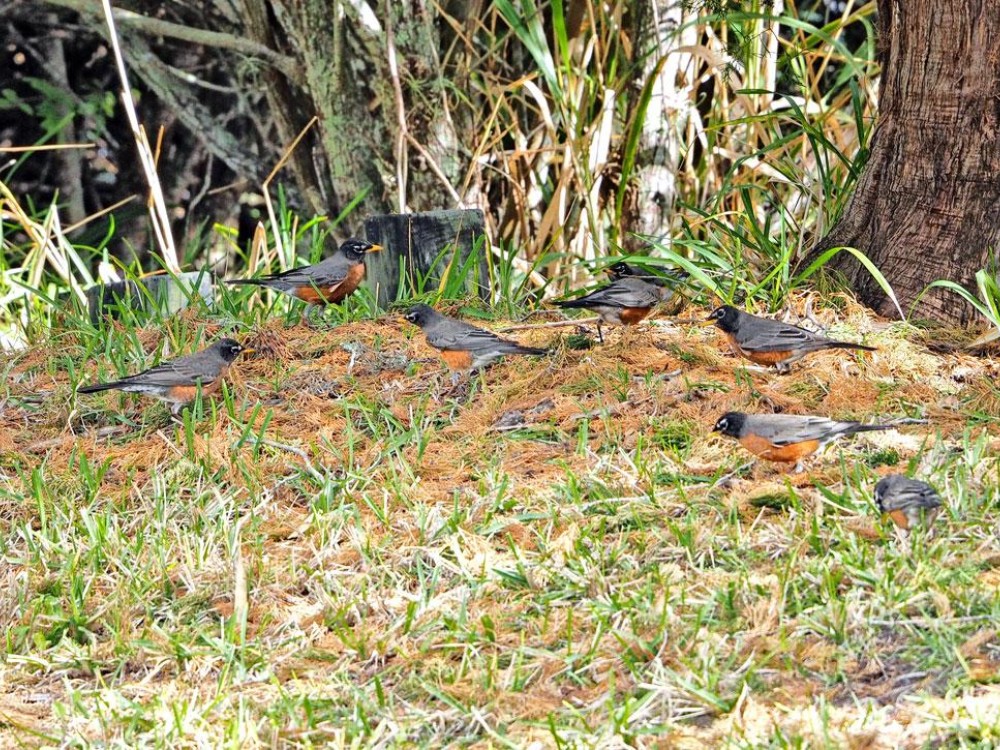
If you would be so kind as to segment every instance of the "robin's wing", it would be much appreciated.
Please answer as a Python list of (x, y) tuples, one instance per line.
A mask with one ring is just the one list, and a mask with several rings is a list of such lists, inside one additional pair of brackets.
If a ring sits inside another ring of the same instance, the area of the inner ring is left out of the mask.
[(430, 330), (426, 331), (427, 339), (432, 345), (441, 349), (477, 352), (488, 350), (495, 350), (504, 348), (509, 343), (493, 333), (460, 321), (447, 319), (440, 321)]
[(848, 428), (851, 423), (839, 422), (822, 417), (814, 416), (770, 415), (754, 415), (747, 424), (747, 428), (756, 435), (767, 440), (776, 446), (788, 445), (815, 440), (823, 442)]
[(127, 385), (160, 386), (194, 385), (203, 382), (211, 382), (217, 378), (222, 367), (222, 363), (214, 351), (204, 351), (166, 361), (150, 369), (124, 379), (120, 382)]
[(625, 266), (624, 273), (614, 273), (615, 279), (635, 278), (658, 287), (672, 288), (684, 284), (690, 273), (684, 270), (680, 270), (672, 272), (664, 271), (660, 273), (655, 273), (643, 267), (629, 264), (621, 264)]
[(917, 507), (930, 509), (941, 505), (940, 497), (934, 489), (925, 483), (908, 479), (904, 481), (896, 480), (888, 491), (882, 494), (880, 501), (882, 510), (887, 513), (896, 510), (903, 510), (910, 507)]
[(775, 321), (747, 316), (741, 319), (737, 335), (737, 343), (745, 349), (757, 352), (800, 350), (804, 348), (822, 348), (828, 343), (828, 339), (796, 326)]
[(260, 281), (274, 282), (278, 285), (288, 288), (295, 288), (303, 286), (328, 287), (339, 283), (346, 278), (352, 265), (351, 261), (339, 252), (333, 256), (314, 265), (290, 269), (284, 272), (264, 277)]
[(656, 287), (640, 279), (627, 277), (573, 301), (579, 303), (584, 301), (593, 306), (605, 306), (623, 308), (645, 308), (655, 306), (661, 299), (659, 291)]

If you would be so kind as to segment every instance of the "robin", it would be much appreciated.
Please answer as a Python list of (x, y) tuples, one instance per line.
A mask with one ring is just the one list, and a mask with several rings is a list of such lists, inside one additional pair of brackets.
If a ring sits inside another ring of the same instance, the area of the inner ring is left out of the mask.
[(243, 352), (253, 352), (230, 338), (223, 338), (200, 352), (165, 361), (155, 367), (123, 379), (79, 388), (77, 393), (86, 394), (115, 389), (127, 392), (135, 392), (148, 395), (171, 404), (171, 413), (176, 416), (184, 406), (195, 399), (200, 389), (202, 393), (209, 394), (218, 390), (232, 362)]
[(293, 296), (311, 305), (339, 304), (359, 287), (366, 274), (364, 259), (366, 254), (380, 251), (382, 247), (360, 238), (351, 238), (344, 241), (332, 256), (316, 264), (258, 278), (228, 280), (227, 283), (234, 285), (251, 285), (268, 287)]
[(811, 352), (833, 348), (875, 351), (875, 347), (830, 339), (793, 325), (751, 315), (728, 305), (717, 308), (706, 320), (703, 325), (714, 325), (724, 332), (735, 350), (745, 358), (757, 364), (775, 366), (780, 373), (789, 373), (791, 364)]
[(642, 267), (624, 262), (618, 262), (604, 270), (614, 282), (625, 278), (638, 278), (656, 287), (660, 295), (661, 302), (665, 302), (674, 296), (676, 287), (681, 286), (690, 275), (687, 271), (680, 271), (663, 275), (652, 272)]
[(599, 341), (603, 343), (602, 324), (634, 325), (646, 318), (652, 310), (663, 298), (660, 288), (639, 277), (623, 277), (606, 286), (575, 299), (555, 302), (557, 306), (568, 309), (579, 308), (593, 310), (599, 317), (597, 328)]
[(900, 528), (908, 530), (925, 520), (928, 526), (933, 522), (942, 505), (939, 495), (933, 487), (922, 481), (908, 478), (900, 474), (886, 475), (876, 484), (874, 498), (880, 513), (888, 516)]
[(528, 355), (544, 355), (550, 353), (545, 349), (527, 347), (500, 337), (490, 332), (444, 315), (425, 304), (418, 304), (411, 307), (404, 315), (405, 319), (421, 328), (429, 345), (439, 350), (443, 359), (451, 370), (472, 372), (484, 368), (507, 354)]
[(737, 439), (746, 450), (769, 461), (795, 464), (794, 472), (802, 471), (802, 460), (815, 452), (824, 445), (840, 437), (862, 432), (894, 429), (895, 425), (837, 421), (817, 416), (806, 416), (779, 414), (750, 415), (740, 412), (726, 412), (716, 423), (712, 430)]

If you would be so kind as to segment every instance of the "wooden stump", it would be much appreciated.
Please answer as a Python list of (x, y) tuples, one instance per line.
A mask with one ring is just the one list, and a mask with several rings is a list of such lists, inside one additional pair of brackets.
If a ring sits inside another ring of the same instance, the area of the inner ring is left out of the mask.
[(409, 214), (376, 215), (365, 221), (365, 233), (368, 240), (383, 246), (383, 252), (371, 254), (366, 258), (367, 283), (374, 290), (379, 308), (386, 309), (397, 300), (436, 290), (446, 273), (450, 279), (464, 279), (464, 289), (488, 300), (490, 292), (489, 267), (487, 261), (488, 248), (482, 211), (458, 209)]

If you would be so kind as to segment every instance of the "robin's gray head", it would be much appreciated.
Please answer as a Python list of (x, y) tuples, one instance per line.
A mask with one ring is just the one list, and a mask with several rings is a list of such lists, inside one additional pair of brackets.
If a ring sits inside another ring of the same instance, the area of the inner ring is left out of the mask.
[(233, 362), (241, 353), (245, 352), (249, 353), (254, 350), (248, 349), (233, 339), (229, 338), (223, 338), (215, 343), (213, 346), (218, 352), (221, 357), (227, 362)]
[(739, 412), (727, 412), (718, 419), (713, 429), (714, 432), (719, 432), (726, 436), (738, 438), (746, 421), (746, 414)]
[(631, 276), (638, 275), (636, 269), (623, 262), (618, 262), (605, 269), (605, 272), (614, 280)]
[(876, 484), (874, 494), (874, 499), (877, 507), (880, 513), (884, 513), (885, 509), (883, 503), (888, 492), (891, 476), (883, 478)]
[(729, 305), (723, 305), (714, 310), (705, 321), (704, 325), (715, 325), (724, 332), (730, 333), (735, 331), (740, 315), (740, 311), (736, 308)]
[(681, 269), (672, 269), (668, 271), (658, 266), (657, 271), (649, 270), (643, 266), (637, 266), (621, 261), (605, 269), (606, 273), (614, 280), (633, 277), (662, 284), (670, 283), (677, 284), (685, 281), (691, 275), (688, 271)]
[(361, 261), (367, 253), (379, 252), (382, 248), (381, 246), (364, 239), (352, 237), (344, 241), (340, 246), (340, 251), (351, 260), (357, 262)]
[(415, 304), (405, 313), (404, 317), (407, 321), (416, 325), (422, 328), (431, 322), (437, 314), (435, 310), (426, 304)]
[(923, 484), (899, 474), (892, 474), (884, 477), (876, 484), (874, 494), (874, 499), (880, 512), (886, 513), (885, 503), (889, 498), (892, 495), (906, 489), (912, 485), (915, 490), (923, 489)]

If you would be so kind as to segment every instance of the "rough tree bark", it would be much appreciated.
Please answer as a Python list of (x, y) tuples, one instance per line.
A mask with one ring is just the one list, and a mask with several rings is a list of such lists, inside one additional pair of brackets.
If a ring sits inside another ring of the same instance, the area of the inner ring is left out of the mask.
[[(320, 115), (318, 162), (308, 180), (323, 190), (325, 206), (313, 206), (318, 211), (338, 211), (360, 195), (362, 214), (407, 209), (422, 210), (456, 206), (453, 184), (458, 181), (460, 166), (453, 123), (441, 95), (444, 77), (437, 54), (440, 44), (431, 5), (418, 0), (367, 3), (344, 0), (243, 0), (254, 39), (264, 44), (273, 44), (299, 62), (308, 101)], [(287, 87), (269, 92), (276, 109), (301, 110), (301, 93)], [(390, 64), (389, 43), (396, 58), (395, 70)], [(324, 157), (330, 174), (324, 174)]]
[[(1000, 239), (1000, 224), (994, 217), (1000, 198), (1000, 48), (996, 31), (1000, 26), (1000, 0), (878, 0), (882, 73), (877, 129), (872, 140), (870, 157), (846, 212), (811, 257), (827, 247), (850, 246), (860, 249), (877, 265), (893, 287), (905, 311), (930, 282), (948, 278), (971, 288), (978, 269), (994, 266)], [(835, 261), (835, 267), (846, 273), (860, 299), (883, 315), (895, 316), (895, 309), (873, 278), (843, 252)], [(947, 323), (967, 323), (974, 314), (972, 308), (951, 292), (933, 290), (922, 298), (915, 314)]]

